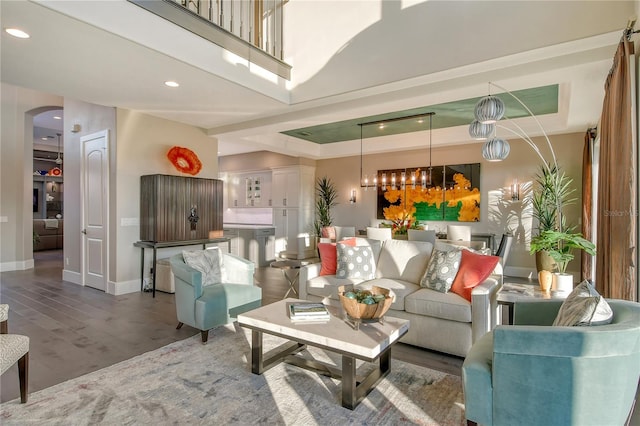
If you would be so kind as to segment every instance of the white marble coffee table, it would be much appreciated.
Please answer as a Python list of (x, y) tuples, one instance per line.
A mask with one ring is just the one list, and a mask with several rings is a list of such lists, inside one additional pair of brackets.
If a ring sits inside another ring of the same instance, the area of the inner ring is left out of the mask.
[[(301, 300), (290, 298), (238, 315), (237, 320), (240, 325), (252, 330), (252, 373), (260, 374), (282, 361), (290, 363), (342, 381), (342, 404), (345, 408), (354, 409), (380, 381), (389, 373), (391, 365), (391, 346), (409, 330), (409, 321), (385, 316), (384, 322), (362, 323), (357, 331), (343, 319), (344, 314), (341, 308), (328, 307), (331, 313), (330, 321), (323, 323), (292, 323), (287, 313), (287, 304)], [(343, 355), (341, 368), (314, 360), (309, 360), (295, 354), (305, 349), (306, 344)], [(276, 349), (272, 350), (268, 359), (264, 358), (262, 341), (263, 333), (279, 336), (290, 341)], [(356, 377), (356, 359), (378, 364), (376, 368), (359, 382)]]

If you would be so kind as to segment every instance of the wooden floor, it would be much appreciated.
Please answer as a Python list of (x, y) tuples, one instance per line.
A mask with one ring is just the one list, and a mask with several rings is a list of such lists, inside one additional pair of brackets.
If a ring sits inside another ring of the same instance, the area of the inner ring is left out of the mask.
[[(133, 293), (115, 297), (97, 290), (62, 281), (62, 251), (34, 252), (35, 268), (27, 271), (1, 272), (0, 277), (0, 303), (10, 304), (9, 332), (30, 336), (29, 392), (34, 392), (108, 366), (200, 333), (187, 325), (176, 331), (174, 295), (158, 292), (154, 300), (149, 293)], [(397, 344), (393, 352), (394, 358), (453, 374), (460, 375), (462, 359), (424, 350), (409, 345)], [(263, 290), (263, 304), (281, 300), (289, 287), (280, 271), (272, 268), (258, 268), (256, 279)], [(0, 403), (19, 397), (17, 365), (3, 374), (0, 381)], [(215, 340), (215, 330), (210, 332), (209, 343)]]

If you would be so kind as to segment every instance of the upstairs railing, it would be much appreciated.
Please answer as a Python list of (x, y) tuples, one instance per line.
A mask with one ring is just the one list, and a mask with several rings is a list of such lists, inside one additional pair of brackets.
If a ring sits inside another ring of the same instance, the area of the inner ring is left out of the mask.
[(283, 38), (283, 5), (287, 2), (283, 0), (174, 0), (175, 2), (242, 39), (250, 43), (279, 60), (283, 60), (283, 48), (282, 44)]
[[(289, 78), (291, 67), (283, 62), (283, 7), (289, 0), (129, 0), (129, 1), (195, 33), (284, 78)], [(252, 54), (251, 49), (247, 50), (248, 46), (258, 49), (278, 62), (272, 65), (267, 58)], [(209, 22), (209, 28), (203, 25), (202, 20)], [(226, 31), (227, 36), (214, 29)], [(246, 44), (243, 47), (239, 40)]]

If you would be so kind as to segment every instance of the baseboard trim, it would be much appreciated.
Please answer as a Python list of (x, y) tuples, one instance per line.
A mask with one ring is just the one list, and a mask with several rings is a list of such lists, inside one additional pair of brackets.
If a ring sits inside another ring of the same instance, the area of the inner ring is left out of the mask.
[(63, 281), (71, 282), (71, 283), (83, 286), (82, 280), (82, 276), (81, 273), (64, 269), (63, 268), (62, 275)]
[(0, 263), (0, 272), (5, 272), (21, 270), (26, 270), (34, 268), (34, 258), (23, 261), (19, 261), (7, 262)]
[(131, 280), (122, 282), (107, 281), (107, 293), (115, 296), (120, 295), (138, 292), (140, 291), (140, 279)]

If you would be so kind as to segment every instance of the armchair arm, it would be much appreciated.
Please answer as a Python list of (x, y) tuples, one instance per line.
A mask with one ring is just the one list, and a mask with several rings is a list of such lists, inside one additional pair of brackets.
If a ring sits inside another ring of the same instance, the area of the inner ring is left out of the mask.
[(483, 282), (472, 290), (472, 300), (471, 304), (472, 316), (472, 343), (476, 341), (485, 334), (493, 329), (497, 324), (498, 314), (497, 293), (502, 286), (502, 275), (492, 275)]
[(255, 263), (230, 253), (223, 253), (223, 262), (226, 275), (226, 279), (223, 273), (223, 282), (237, 284), (254, 285), (254, 281)]
[(183, 259), (182, 254), (178, 254), (170, 258), (170, 262), (176, 283), (176, 288), (179, 283), (191, 292), (194, 300), (198, 298), (202, 295), (203, 288), (202, 283), (202, 273), (186, 264)]
[(305, 300), (306, 300), (307, 296), (307, 281), (318, 276), (320, 272), (321, 268), (321, 263), (311, 263), (313, 264), (306, 265), (300, 268), (298, 279), (299, 289), (299, 298)]

